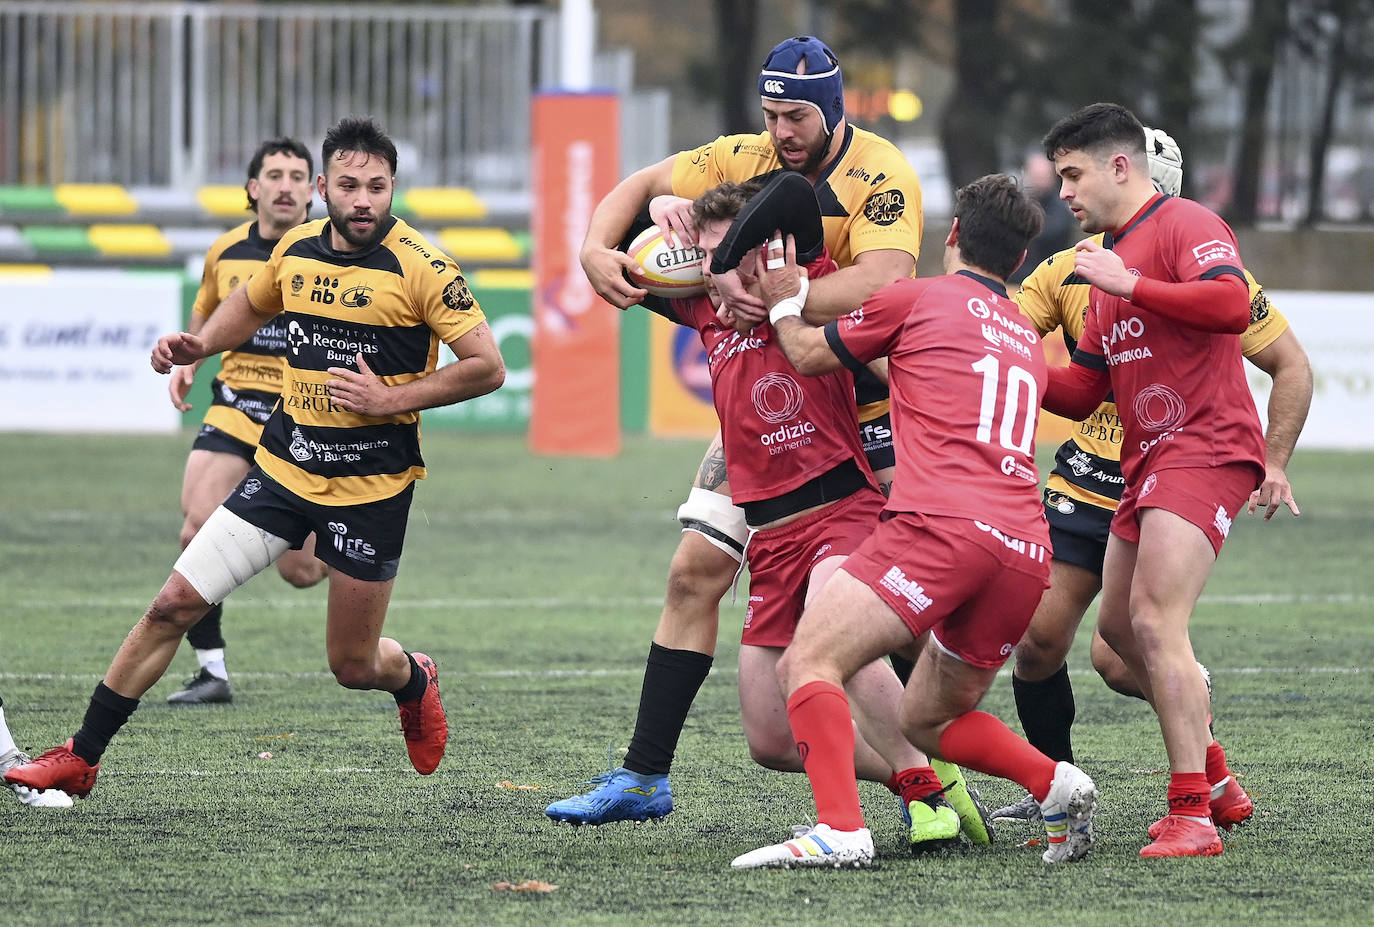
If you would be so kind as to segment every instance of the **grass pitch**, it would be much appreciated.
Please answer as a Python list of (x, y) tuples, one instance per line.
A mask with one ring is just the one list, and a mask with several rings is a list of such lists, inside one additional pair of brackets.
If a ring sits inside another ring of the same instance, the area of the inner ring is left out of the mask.
[[(1228, 838), (1222, 858), (1147, 863), (1136, 858), (1146, 826), (1162, 812), (1166, 762), (1156, 723), (1145, 705), (1111, 694), (1090, 672), (1085, 632), (1070, 659), (1078, 703), (1075, 751), (1102, 791), (1098, 846), (1083, 863), (1052, 869), (1023, 841), (1040, 833), (1005, 827), (991, 850), (916, 860), (906, 855), (895, 803), (879, 786), (863, 790), (881, 861), (873, 872), (731, 872), (732, 856), (778, 838), (813, 810), (805, 779), (753, 767), (738, 727), (734, 663), (742, 606), (725, 607), (716, 666), (689, 720), (672, 780), (678, 808), (663, 824), (574, 830), (549, 824), (542, 807), (575, 791), (629, 740), (643, 665), (677, 531), (673, 515), (699, 459), (701, 444), (633, 439), (614, 462), (531, 458), (518, 438), (426, 436), (431, 478), (420, 485), (386, 633), (437, 658), (452, 731), (447, 758), (431, 778), (410, 770), (390, 698), (337, 688), (324, 664), (322, 590), (293, 590), (269, 571), (229, 598), (224, 617), (236, 697), (233, 706), (171, 709), (163, 700), (195, 666), (187, 648), (107, 752), (95, 793), (69, 812), (30, 810), (0, 796), (0, 893), (12, 918), (51, 924), (850, 924), (1019, 924), (1368, 923), (1374, 898), (1374, 807), (1369, 729), (1374, 712), (1374, 586), (1369, 567), (1374, 457), (1299, 451), (1291, 470), (1303, 517), (1239, 518), (1192, 626), (1196, 649), (1215, 677), (1218, 733), (1257, 806), (1255, 822)], [(71, 735), (110, 656), (167, 574), (176, 553), (178, 485), (189, 437), (135, 438), (0, 435), (0, 693), (18, 742), (35, 753)], [(1015, 723), (1009, 681), (1003, 674), (983, 707)], [(1016, 785), (973, 776), (992, 805), (1018, 798)], [(531, 879), (549, 891), (503, 891)]]

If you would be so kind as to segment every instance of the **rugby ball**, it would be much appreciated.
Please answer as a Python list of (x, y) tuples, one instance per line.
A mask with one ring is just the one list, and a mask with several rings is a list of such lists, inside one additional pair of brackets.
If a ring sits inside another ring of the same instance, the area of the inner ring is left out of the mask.
[(651, 224), (631, 242), (626, 253), (645, 270), (642, 275), (627, 270), (627, 276), (635, 285), (655, 295), (666, 298), (689, 298), (705, 293), (702, 272), (703, 251), (694, 245), (685, 244), (681, 247), (674, 247), (665, 239), (657, 226)]

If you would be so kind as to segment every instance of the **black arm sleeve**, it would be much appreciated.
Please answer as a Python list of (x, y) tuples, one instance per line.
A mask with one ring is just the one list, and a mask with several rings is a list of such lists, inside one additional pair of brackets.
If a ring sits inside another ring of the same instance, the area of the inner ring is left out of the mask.
[(767, 240), (776, 231), (793, 235), (796, 243), (796, 260), (799, 265), (808, 264), (819, 258), (824, 249), (824, 232), (819, 204), (813, 187), (802, 175), (788, 170), (777, 174), (749, 201), (730, 227), (714, 254), (710, 270), (712, 274), (722, 274), (737, 267), (748, 251)]

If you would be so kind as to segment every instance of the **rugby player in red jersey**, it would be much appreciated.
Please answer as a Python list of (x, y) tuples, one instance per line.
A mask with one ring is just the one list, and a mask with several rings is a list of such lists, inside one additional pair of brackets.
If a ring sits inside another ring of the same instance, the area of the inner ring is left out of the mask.
[(1084, 330), (1068, 367), (1052, 370), (1044, 407), (1074, 420), (1087, 416), (1111, 391), (1124, 429), (1121, 466), (1126, 485), (1106, 543), (1098, 632), (1122, 658), (1158, 716), (1171, 767), (1167, 816), (1149, 830), (1154, 841), (1140, 850), (1143, 857), (1218, 855), (1223, 847), (1210, 813), (1210, 784), (1228, 777), (1225, 754), (1208, 732), (1208, 696), (1188, 635), (1189, 619), (1237, 513), (1265, 478), (1265, 441), (1243, 367), (1240, 337), (1250, 323), (1250, 292), (1232, 231), (1220, 218), (1199, 203), (1159, 193), (1151, 183), (1141, 123), (1126, 108), (1102, 102), (1079, 109), (1050, 128), (1043, 145), (1062, 181), (1061, 195), (1087, 232), (1108, 232), (1106, 243), (1085, 240), (1076, 247), (1075, 272), (1091, 284)]
[(873, 843), (864, 822), (854, 781), (854, 744), (846, 687), (860, 668), (888, 653), (910, 648), (929, 631), (902, 699), (901, 729), (918, 748), (957, 764), (1015, 780), (1040, 799), (1049, 837), (1046, 862), (1078, 860), (1091, 849), (1097, 792), (1090, 778), (1074, 765), (1049, 759), (977, 705), (1023, 633), (1047, 583), (1050, 557), (1034, 456), (1035, 427), (1047, 373), (1038, 334), (1006, 295), (1005, 279), (1023, 260), (1027, 244), (1040, 229), (1043, 213), (1012, 177), (990, 174), (957, 191), (955, 222), (945, 242), (945, 276), (890, 283), (848, 316), (816, 329), (799, 316), (808, 282), (797, 267), (795, 242), (787, 238), (784, 257), (760, 268), (776, 336), (797, 371), (819, 377), (886, 355), (897, 446), (897, 476), (881, 522), (808, 605), (792, 644), (778, 665), (790, 726), (813, 788), (818, 824), (805, 835), (737, 857), (734, 868), (870, 865)]
[[(866, 458), (857, 423), (851, 371), (838, 368), (818, 378), (802, 377), (787, 360), (769, 324), (725, 323), (716, 278), (743, 263), (747, 281), (754, 257), (776, 228), (794, 232), (808, 273), (821, 278), (837, 269), (825, 249), (820, 207), (808, 181), (792, 171), (771, 178), (718, 185), (697, 198), (692, 208), (697, 241), (703, 251), (707, 296), (671, 301), (663, 314), (698, 331), (707, 353), (714, 401), (721, 425), (725, 464), (734, 502), (742, 507), (750, 532), (745, 554), (750, 568), (749, 601), (740, 649), (739, 686), (743, 725), (753, 759), (767, 768), (801, 772), (802, 765), (789, 728), (776, 668), (806, 604), (845, 558), (871, 534), (884, 503)], [(912, 818), (910, 836), (914, 850), (925, 850), (959, 841), (960, 817), (943, 798), (942, 784), (926, 758), (901, 734), (898, 722), (900, 684), (889, 664), (876, 658), (857, 670), (850, 684), (862, 736), (850, 758), (850, 774), (887, 784), (902, 800)]]

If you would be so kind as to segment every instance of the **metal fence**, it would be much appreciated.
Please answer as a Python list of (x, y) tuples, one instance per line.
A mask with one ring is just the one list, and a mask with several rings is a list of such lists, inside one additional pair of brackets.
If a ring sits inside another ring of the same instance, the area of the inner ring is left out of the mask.
[(137, 186), (178, 186), (241, 181), (244, 158), (260, 139), (277, 134), (294, 135), (315, 149), (327, 126), (345, 114), (374, 114), (398, 144), (402, 174), (409, 185), (463, 185), (492, 190), (525, 190), (529, 184), (529, 102), (534, 91), (557, 82), (556, 15), (543, 9), (494, 7), (160, 3), (63, 4), (8, 1), (0, 5), (0, 184), (115, 182)]

